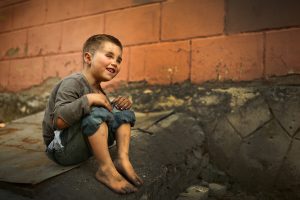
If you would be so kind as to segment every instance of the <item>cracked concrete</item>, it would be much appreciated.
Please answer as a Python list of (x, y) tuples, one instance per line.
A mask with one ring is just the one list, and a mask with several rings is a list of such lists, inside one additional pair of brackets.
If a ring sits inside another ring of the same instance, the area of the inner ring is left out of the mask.
[[(300, 76), (290, 76), (278, 78), (272, 78), (267, 81), (258, 81), (239, 83), (207, 83), (201, 86), (188, 83), (176, 84), (169, 86), (150, 86), (144, 83), (130, 84), (108, 94), (112, 97), (123, 95), (130, 96), (134, 102), (133, 109), (140, 112), (166, 111), (167, 117), (162, 119), (153, 117), (154, 125), (146, 122), (133, 130), (133, 141), (132, 148), (138, 158), (146, 159), (149, 178), (153, 184), (149, 184), (145, 190), (134, 197), (128, 197), (128, 199), (175, 199), (176, 192), (185, 190), (184, 184), (188, 182), (193, 183), (195, 176), (204, 181), (225, 181), (229, 179), (242, 186), (249, 191), (262, 191), (266, 192), (277, 191), (283, 192), (280, 199), (300, 199), (300, 194), (298, 190), (300, 183), (300, 165), (298, 157), (300, 153), (300, 99)], [(222, 169), (229, 177), (225, 175), (215, 175), (212, 165)], [(90, 176), (93, 164), (90, 160), (83, 168), (88, 169)], [(176, 149), (182, 142), (190, 148)], [(133, 161), (139, 166), (143, 164), (142, 160), (137, 159)], [(79, 181), (85, 181), (86, 172)], [(57, 178), (66, 187), (63, 179)], [(71, 175), (66, 175), (67, 180), (71, 179)], [(73, 188), (66, 191), (77, 192)], [(184, 131), (182, 127), (190, 127)], [(78, 169), (74, 169), (75, 173), (79, 173)], [(192, 133), (202, 133), (196, 136)], [(161, 174), (155, 177), (153, 174)], [(260, 199), (259, 195), (254, 197)], [(71, 184), (76, 185), (76, 181)], [(45, 194), (51, 190), (47, 190)]]

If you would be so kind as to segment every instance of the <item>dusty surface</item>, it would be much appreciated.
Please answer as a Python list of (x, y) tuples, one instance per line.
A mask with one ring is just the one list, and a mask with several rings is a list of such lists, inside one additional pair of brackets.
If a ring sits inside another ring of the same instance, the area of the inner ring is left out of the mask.
[[(300, 165), (297, 158), (300, 152), (299, 131), (299, 113), (300, 80), (299, 76), (287, 76), (289, 77), (276, 78), (265, 81), (261, 81), (237, 83), (207, 83), (203, 85), (194, 85), (187, 82), (182, 84), (176, 84), (169, 86), (150, 86), (143, 82), (128, 85), (108, 94), (111, 98), (121, 95), (129, 96), (133, 102), (133, 110), (142, 112), (175, 110), (173, 114), (153, 126), (146, 125), (135, 130), (132, 145), (133, 161), (141, 170), (147, 167), (150, 181), (141, 192), (127, 199), (174, 199), (189, 186), (194, 184), (209, 188), (209, 184), (216, 184), (225, 185), (227, 190), (224, 199), (299, 199), (298, 189), (300, 184)], [(95, 169), (95, 162), (91, 160), (84, 165), (61, 176), (51, 179), (42, 186), (31, 188), (28, 193), (33, 196), (45, 195), (51, 197), (50, 188), (54, 189), (51, 181), (58, 181), (64, 188), (70, 181), (73, 188), (66, 189), (72, 193), (85, 188), (83, 193), (90, 191), (85, 187), (89, 187), (94, 194), (101, 187), (101, 191), (105, 191), (104, 187), (98, 186), (92, 176)], [(181, 122), (179, 127), (171, 121), (180, 121), (186, 118), (191, 119), (196, 129), (182, 135), (187, 124)], [(194, 144), (186, 134), (193, 132), (203, 135)], [(186, 150), (176, 148), (179, 141), (188, 146)], [(75, 180), (71, 179), (74, 174), (82, 174)], [(107, 195), (111, 195), (108, 190), (101, 195)], [(215, 199), (215, 197), (208, 195), (208, 199)], [(145, 158), (148, 163), (142, 163)], [(163, 137), (152, 137), (158, 135)], [(188, 142), (192, 142), (195, 146)]]

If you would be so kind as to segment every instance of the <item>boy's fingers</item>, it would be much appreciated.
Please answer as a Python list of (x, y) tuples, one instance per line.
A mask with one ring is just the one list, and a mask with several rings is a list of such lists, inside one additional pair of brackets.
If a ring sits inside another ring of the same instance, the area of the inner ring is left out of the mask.
[(126, 103), (122, 108), (125, 109), (129, 109), (131, 104), (129, 101), (127, 102)]
[(119, 100), (120, 98), (120, 96), (112, 100), (112, 102), (115, 102)]
[(126, 104), (126, 99), (123, 97), (119, 99), (116, 103), (117, 106), (121, 108), (123, 105), (124, 107), (125, 102)]

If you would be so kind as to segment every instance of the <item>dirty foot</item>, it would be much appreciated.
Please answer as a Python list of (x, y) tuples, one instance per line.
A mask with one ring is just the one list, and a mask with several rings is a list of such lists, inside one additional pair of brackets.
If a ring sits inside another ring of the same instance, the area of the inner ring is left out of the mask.
[(136, 190), (138, 189), (131, 184), (118, 173), (118, 172), (113, 165), (112, 167), (99, 167), (99, 168), (95, 175), (97, 180), (104, 184), (112, 190), (116, 192), (121, 194), (125, 194), (134, 192), (138, 191)]
[(114, 160), (114, 163), (117, 170), (128, 178), (128, 180), (132, 182), (135, 186), (141, 186), (143, 184), (143, 180), (138, 176), (133, 168), (131, 163), (130, 162), (128, 158), (123, 159), (117, 158), (119, 159)]

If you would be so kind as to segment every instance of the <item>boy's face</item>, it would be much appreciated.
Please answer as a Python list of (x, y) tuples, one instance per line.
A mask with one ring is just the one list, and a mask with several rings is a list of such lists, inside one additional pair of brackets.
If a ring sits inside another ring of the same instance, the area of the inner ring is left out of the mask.
[(120, 64), (122, 60), (122, 52), (120, 48), (121, 47), (119, 47), (113, 43), (109, 42), (104, 42), (95, 53), (94, 56), (91, 56), (90, 61), (91, 66), (90, 71), (91, 72), (93, 77), (98, 81), (102, 82), (103, 81), (107, 81), (111, 80), (119, 73), (120, 69)]

